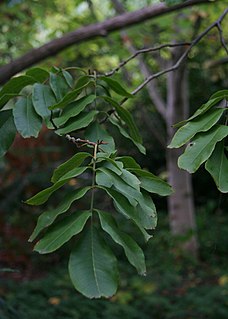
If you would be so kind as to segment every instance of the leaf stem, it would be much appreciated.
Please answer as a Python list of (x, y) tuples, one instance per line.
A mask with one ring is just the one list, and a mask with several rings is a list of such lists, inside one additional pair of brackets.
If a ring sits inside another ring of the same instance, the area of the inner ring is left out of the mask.
[[(92, 180), (92, 188), (91, 199), (91, 203), (90, 208), (91, 214), (93, 217), (92, 213), (93, 215), (94, 199), (95, 185), (96, 169), (96, 160), (98, 147), (98, 143), (97, 142), (94, 146), (93, 163), (93, 168), (92, 166), (93, 171)], [(91, 225), (92, 223), (92, 217), (91, 219)]]

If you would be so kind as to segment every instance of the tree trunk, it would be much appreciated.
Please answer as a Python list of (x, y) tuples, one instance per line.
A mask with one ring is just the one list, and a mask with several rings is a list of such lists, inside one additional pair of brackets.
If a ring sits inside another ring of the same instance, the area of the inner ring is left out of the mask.
[[(170, 183), (174, 189), (174, 193), (168, 199), (169, 218), (171, 231), (174, 235), (182, 236), (186, 236), (186, 240), (181, 246), (195, 256), (197, 256), (197, 252), (198, 246), (195, 232), (196, 228), (194, 206), (191, 174), (178, 168), (177, 164), (178, 158), (184, 149), (167, 149), (167, 168), (169, 176), (168, 178)], [(175, 132), (175, 130), (172, 125), (184, 119), (188, 116), (189, 103), (188, 96), (188, 86), (187, 69), (186, 64), (182, 64), (182, 66), (177, 70), (168, 74), (167, 89), (168, 90), (167, 97), (167, 116), (166, 120), (167, 126), (167, 138), (169, 143)], [(173, 51), (173, 58), (170, 62), (171, 64), (178, 59), (183, 52), (184, 48), (176, 48)]]

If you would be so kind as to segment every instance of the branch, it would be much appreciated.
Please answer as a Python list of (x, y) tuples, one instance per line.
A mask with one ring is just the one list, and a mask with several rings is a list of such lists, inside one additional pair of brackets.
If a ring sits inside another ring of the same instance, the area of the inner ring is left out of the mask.
[[(140, 70), (144, 77), (145, 78), (149, 77), (152, 73), (149, 67), (139, 55), (143, 53), (151, 52), (159, 50), (159, 48), (149, 49), (136, 50), (136, 49), (132, 43), (132, 41), (129, 37), (126, 31), (122, 30), (124, 31), (121, 31), (121, 36), (123, 40), (123, 42), (128, 50), (128, 51), (133, 54), (126, 60), (120, 63), (118, 67), (113, 70), (112, 72), (106, 73), (106, 76), (112, 75), (116, 72), (122, 67), (128, 63), (128, 62), (137, 57), (137, 59), (139, 62), (139, 66)], [(165, 103), (160, 94), (155, 82), (150, 82), (150, 83), (147, 87), (147, 89), (149, 96), (151, 100), (154, 104), (156, 108), (163, 118), (165, 118), (166, 110)], [(125, 13), (125, 9), (123, 4), (118, 0), (111, 0), (112, 4), (116, 10), (117, 13), (122, 14), (120, 13)], [(125, 39), (129, 39), (126, 42)]]
[(145, 53), (158, 51), (164, 48), (171, 48), (181, 46), (189, 46), (192, 44), (189, 42), (184, 42), (182, 43), (169, 43), (165, 44), (155, 47), (142, 49), (138, 50), (128, 58), (125, 60), (120, 62), (118, 66), (112, 70), (106, 73), (105, 72), (105, 76), (111, 76), (115, 73), (119, 71), (120, 68), (124, 66), (129, 62), (139, 55)]
[(125, 13), (100, 23), (92, 24), (66, 34), (63, 37), (55, 39), (38, 48), (33, 49), (29, 52), (6, 65), (0, 68), (0, 84), (3, 84), (9, 80), (12, 76), (25, 69), (49, 57), (54, 55), (71, 46), (79, 43), (85, 41), (98, 37), (106, 36), (109, 33), (144, 21), (150, 19), (175, 11), (198, 4), (213, 3), (209, 0), (191, 0), (174, 6), (168, 7), (164, 4), (157, 4), (132, 12)]
[(228, 49), (225, 42), (223, 35), (223, 31), (222, 29), (221, 24), (219, 21), (216, 26), (218, 30), (221, 44), (225, 50), (228, 55)]
[[(224, 19), (228, 12), (228, 7), (219, 18), (212, 24), (207, 28), (197, 37), (192, 42), (188, 49), (184, 52), (184, 53), (173, 66), (156, 73), (147, 78), (145, 81), (132, 92), (130, 92), (134, 95), (137, 93), (148, 84), (148, 83), (156, 78), (160, 77), (160, 76), (169, 72), (174, 71), (179, 68), (180, 65), (187, 59), (188, 55), (194, 46), (198, 44), (202, 38), (208, 34), (212, 29), (216, 27), (219, 28), (223, 19)], [(220, 38), (221, 36), (221, 31), (220, 33)], [(223, 41), (222, 42), (225, 40), (222, 37)], [(225, 48), (227, 50), (226, 45)]]
[[(188, 49), (181, 56), (173, 66), (165, 69), (150, 76), (140, 85), (133, 91), (131, 93), (132, 95), (136, 95), (139, 91), (143, 89), (148, 83), (164, 74), (174, 71), (179, 68), (182, 63), (187, 59), (188, 55), (193, 47), (198, 44), (203, 37), (207, 35), (213, 28), (218, 26), (219, 25), (221, 29), (221, 23), (223, 19), (224, 19), (228, 12), (228, 7), (219, 18), (192, 41)], [(100, 121), (100, 123), (104, 123), (108, 118), (111, 114), (112, 115), (115, 111), (114, 107), (113, 109), (109, 110), (108, 114)], [(114, 71), (114, 72), (118, 70), (119, 69), (121, 64), (126, 65), (122, 61), (117, 67), (117, 68), (110, 72), (106, 73), (106, 75)], [(123, 105), (128, 99), (129, 98), (123, 98), (119, 105)], [(128, 60), (124, 60), (127, 61), (131, 59), (131, 56)], [(220, 36), (221, 38), (221, 34), (220, 32)], [(141, 51), (143, 50), (138, 50)]]

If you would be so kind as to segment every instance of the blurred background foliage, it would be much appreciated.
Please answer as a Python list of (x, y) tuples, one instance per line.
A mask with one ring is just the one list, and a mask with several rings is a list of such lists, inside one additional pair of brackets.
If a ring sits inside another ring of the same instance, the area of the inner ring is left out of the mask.
[[(163, 198), (154, 198), (158, 209), (159, 221), (154, 237), (146, 247), (148, 274), (146, 278), (138, 277), (130, 266), (126, 266), (122, 250), (116, 250), (121, 263), (121, 287), (116, 296), (108, 300), (91, 301), (79, 295), (72, 287), (65, 271), (65, 259), (69, 247), (65, 246), (57, 255), (39, 256), (32, 252), (32, 246), (27, 240), (41, 211), (38, 207), (27, 207), (22, 201), (47, 185), (52, 169), (75, 152), (75, 147), (56, 136), (44, 127), (38, 139), (24, 140), (18, 135), (6, 158), (0, 160), (0, 319), (15, 318), (31, 319), (45, 318), (68, 319), (87, 318), (144, 318), (168, 319), (189, 318), (228, 318), (228, 281), (227, 262), (228, 232), (227, 197), (220, 195), (210, 178), (201, 168), (194, 178), (194, 189), (197, 217), (198, 236), (200, 247), (198, 260), (193, 260), (189, 255), (179, 251), (176, 244), (181, 238), (173, 238), (169, 231), (166, 202)], [(0, 66), (6, 64), (30, 50), (79, 27), (108, 19), (116, 14), (110, 1), (96, 0), (53, 0), (9, 0), (0, 2)], [(174, 41), (189, 41), (204, 28), (218, 18), (227, 5), (226, 1), (219, 1), (214, 4), (197, 6), (151, 20), (128, 29), (128, 36), (134, 40), (134, 46), (139, 49)], [(224, 50), (220, 45), (218, 32), (214, 29), (191, 53), (188, 64), (189, 70), (190, 104), (192, 113), (217, 90), (227, 88), (228, 75), (228, 67)], [(115, 32), (105, 37), (89, 41), (65, 50), (56, 56), (43, 61), (40, 66), (48, 69), (54, 65), (62, 68), (76, 66), (101, 72), (109, 71), (130, 55), (124, 43), (129, 39), (121, 37), (119, 32)], [(135, 156), (142, 166), (161, 176), (166, 176), (165, 163), (165, 153), (151, 131), (151, 119), (165, 132), (165, 128), (145, 89), (126, 105), (133, 113), (147, 149), (147, 157), (140, 156), (133, 146), (121, 138), (114, 132), (120, 154), (129, 154)], [(130, 90), (135, 88), (143, 79), (135, 59), (129, 65), (116, 75)], [(123, 0), (126, 11), (132, 11), (160, 1), (140, 0)], [(152, 54), (147, 54), (144, 58), (155, 72), (158, 67)], [(75, 179), (57, 195), (64, 197), (68, 187), (81, 185), (80, 179)], [(165, 77), (158, 80), (160, 91), (165, 96), (166, 92)], [(98, 198), (106, 208), (112, 209), (111, 204), (102, 198)], [(171, 51), (165, 50), (160, 53), (164, 59), (168, 59)], [(224, 22), (224, 38), (228, 38), (227, 18)], [(54, 206), (57, 199), (54, 195), (49, 204)], [(82, 207), (87, 204), (82, 201), (78, 204)], [(134, 234), (134, 228), (128, 230)], [(177, 29), (180, 31), (176, 40)]]

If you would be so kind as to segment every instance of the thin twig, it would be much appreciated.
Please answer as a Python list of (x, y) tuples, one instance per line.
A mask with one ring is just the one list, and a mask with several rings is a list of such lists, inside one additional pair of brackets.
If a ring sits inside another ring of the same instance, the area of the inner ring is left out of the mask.
[[(169, 48), (181, 46), (188, 46), (192, 44), (189, 42), (182, 42), (184, 43), (169, 44), (171, 43), (161, 45), (156, 47), (142, 49), (135, 51), (135, 53), (125, 60), (121, 62), (120, 62), (118, 66), (112, 70), (104, 74), (106, 76), (111, 76), (115, 73), (119, 71), (119, 69), (126, 65), (129, 62), (139, 55), (145, 53), (158, 51), (164, 48)], [(97, 76), (101, 76), (103, 75), (99, 75)]]
[(221, 22), (217, 23), (217, 27), (219, 34), (221, 44), (224, 48), (227, 54), (228, 54), (228, 49), (225, 42), (223, 35), (223, 31), (220, 23)]
[[(133, 95), (137, 94), (140, 90), (141, 90), (151, 81), (163, 75), (164, 74), (174, 71), (179, 68), (182, 63), (187, 59), (188, 55), (194, 46), (198, 44), (202, 38), (208, 34), (214, 27), (217, 27), (219, 31), (220, 39), (222, 45), (226, 51), (227, 52), (228, 51), (223, 37), (221, 25), (222, 20), (224, 19), (228, 12), (228, 7), (219, 18), (212, 24), (201, 33), (190, 43), (185, 43), (173, 44), (173, 46), (184, 45), (189, 45), (188, 49), (185, 51), (173, 66), (160, 71), (150, 76), (134, 90), (130, 93)], [(165, 44), (158, 47), (146, 49), (144, 49), (137, 51), (131, 56), (127, 59), (119, 64), (116, 68), (111, 71), (106, 73), (105, 75), (108, 76), (113, 74), (116, 72), (127, 63), (139, 54), (142, 53), (150, 52), (155, 51), (168, 46), (172, 46), (169, 44)], [(104, 123), (108, 118), (111, 115), (115, 112), (115, 109), (111, 109), (108, 113), (105, 118), (101, 120), (101, 123)], [(129, 98), (125, 98), (120, 102), (120, 106), (121, 105), (126, 102)]]
[[(192, 42), (190, 46), (189, 47), (178, 60), (173, 66), (156, 73), (147, 78), (144, 82), (135, 89), (131, 94), (134, 95), (140, 91), (147, 84), (154, 79), (159, 77), (164, 74), (174, 71), (179, 68), (180, 65), (185, 61), (193, 47), (200, 42), (201, 39), (211, 31), (214, 27), (221, 28), (221, 23), (224, 18), (228, 12), (228, 7), (219, 18), (212, 24), (207, 28), (197, 37)], [(221, 30), (220, 32), (220, 39), (221, 37)], [(222, 36), (222, 40), (224, 43), (224, 40)], [(126, 100), (128, 99), (124, 99), (124, 103)], [(226, 45), (225, 48), (227, 50)]]
[(75, 138), (71, 136), (68, 134), (64, 137), (66, 137), (66, 139), (75, 144), (78, 148), (82, 147), (86, 145), (90, 145), (94, 147), (97, 145), (97, 146), (101, 145), (105, 145), (108, 144), (108, 143), (102, 140), (98, 140), (97, 142), (94, 142), (87, 140), (79, 138)]

